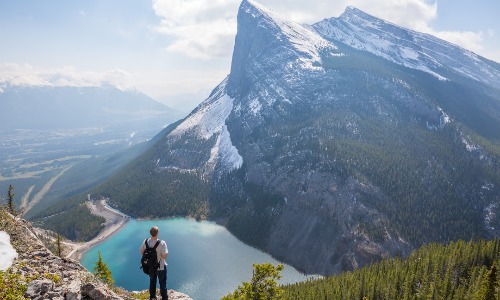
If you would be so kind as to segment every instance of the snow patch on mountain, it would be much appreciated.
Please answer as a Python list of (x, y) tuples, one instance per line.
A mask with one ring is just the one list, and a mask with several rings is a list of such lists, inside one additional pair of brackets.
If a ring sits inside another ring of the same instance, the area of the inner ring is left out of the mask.
[(215, 145), (211, 150), (211, 155), (209, 160), (208, 165), (215, 167), (216, 163), (222, 166), (222, 170), (229, 171), (240, 168), (243, 163), (243, 159), (239, 153), (237, 149), (232, 143), (229, 132), (226, 125), (224, 125)]
[(313, 70), (320, 70), (321, 57), (320, 52), (322, 49), (329, 48), (337, 49), (338, 48), (318, 34), (318, 33), (292, 21), (286, 20), (281, 16), (258, 3), (251, 0), (247, 0), (248, 5), (244, 6), (245, 12), (252, 15), (255, 18), (262, 17), (266, 18), (277, 26), (279, 30), (296, 50), (301, 53), (306, 55), (299, 58), (299, 63), (303, 68)]
[[(377, 29), (381, 27), (369, 22), (363, 22), (359, 25), (355, 23), (346, 25), (340, 28), (329, 22), (324, 21), (314, 25), (314, 28), (325, 36), (339, 40), (348, 45), (359, 50), (367, 51), (395, 63), (411, 68), (423, 71), (436, 77), (437, 79), (445, 81), (447, 78), (433, 71), (419, 59), (421, 54), (408, 47), (401, 47), (381, 38), (379, 34), (369, 32), (363, 27), (368, 27), (373, 29)], [(439, 66), (439, 63), (430, 57), (425, 57), (430, 59), (435, 65)]]
[(222, 165), (224, 170), (231, 170), (239, 168), (243, 164), (243, 159), (239, 154), (237, 149), (232, 143), (229, 132), (225, 123), (233, 108), (233, 99), (226, 93), (225, 89), (227, 82), (227, 77), (214, 91), (208, 99), (206, 100), (194, 111), (176, 128), (170, 133), (170, 137), (178, 138), (187, 133), (193, 133), (199, 138), (207, 140), (217, 134), (217, 141), (211, 150), (209, 159), (207, 165), (212, 169), (218, 164)]
[(490, 203), (484, 210), (484, 222), (485, 226), (488, 231), (495, 232), (495, 228), (492, 224), (492, 222), (496, 217), (496, 212), (498, 207), (498, 203)]
[(249, 104), (249, 108), (251, 112), (255, 115), (256, 115), (261, 111), (262, 107), (261, 103), (259, 102), (258, 98), (254, 98)]
[(435, 125), (431, 125), (427, 120), (427, 128), (430, 130), (435, 130), (442, 129), (448, 124), (452, 121), (449, 115), (444, 112), (442, 108), (438, 107), (437, 108), (440, 112), (441, 113), (439, 119), (439, 124)]
[(465, 138), (467, 137), (462, 136), (461, 141), (462, 139), (462, 142), (465, 146), (467, 151), (470, 152), (471, 152), (482, 149), (481, 148), (481, 147), (475, 144), (467, 139), (467, 138), (471, 139), (469, 137)]
[[(212, 137), (213, 135), (221, 132), (226, 120), (233, 108), (233, 99), (224, 92), (222, 93), (215, 93), (201, 104), (198, 109), (192, 112), (185, 121), (184, 121), (169, 134), (173, 137), (182, 135), (188, 132), (194, 131), (198, 136), (206, 140)], [(218, 89), (224, 88), (226, 80), (222, 85), (224, 85)]]
[(449, 115), (444, 112), (442, 108), (438, 107), (439, 111), (441, 112), (440, 119), (440, 127), (443, 128), (444, 128), (445, 125), (451, 122), (451, 119)]

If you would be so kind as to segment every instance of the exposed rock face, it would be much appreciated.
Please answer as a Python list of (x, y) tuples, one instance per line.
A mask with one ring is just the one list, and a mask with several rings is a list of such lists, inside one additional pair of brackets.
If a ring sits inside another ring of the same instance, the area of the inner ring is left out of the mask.
[[(133, 294), (122, 290), (115, 292), (98, 280), (77, 261), (70, 259), (57, 257), (48, 250), (33, 232), (31, 224), (24, 220), (15, 220), (3, 211), (0, 211), (0, 231), (5, 231), (10, 235), (12, 244), (18, 253), (18, 257), (7, 271), (8, 272), (20, 274), (25, 281), (19, 284), (27, 284), (27, 289), (24, 296), (29, 299), (78, 300), (88, 299), (97, 300), (105, 300), (134, 299)], [(181, 293), (170, 290), (169, 295), (170, 299), (191, 300), (191, 298)]]

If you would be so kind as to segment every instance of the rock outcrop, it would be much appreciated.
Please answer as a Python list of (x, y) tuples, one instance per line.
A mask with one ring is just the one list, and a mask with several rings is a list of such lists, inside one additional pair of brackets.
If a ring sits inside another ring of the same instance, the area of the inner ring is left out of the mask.
[[(7, 269), (6, 274), (18, 274), (20, 279), (17, 283), (27, 287), (24, 297), (30, 299), (75, 300), (91, 299), (96, 300), (140, 299), (138, 293), (133, 293), (117, 288), (111, 288), (97, 279), (76, 260), (65, 258), (61, 258), (51, 253), (35, 234), (32, 225), (24, 219), (15, 219), (11, 215), (0, 209), (0, 231), (6, 231), (10, 236), (12, 245), (19, 255), (11, 267)], [(169, 299), (186, 300), (192, 300), (188, 296), (169, 289)]]

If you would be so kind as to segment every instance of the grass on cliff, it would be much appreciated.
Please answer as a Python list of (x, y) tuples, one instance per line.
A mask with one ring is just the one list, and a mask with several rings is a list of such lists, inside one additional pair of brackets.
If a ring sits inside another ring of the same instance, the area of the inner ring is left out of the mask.
[(0, 299), (8, 300), (12, 300), (25, 299), (24, 295), (27, 289), (27, 284), (20, 283), (21, 279), (21, 275), (2, 271), (0, 271)]

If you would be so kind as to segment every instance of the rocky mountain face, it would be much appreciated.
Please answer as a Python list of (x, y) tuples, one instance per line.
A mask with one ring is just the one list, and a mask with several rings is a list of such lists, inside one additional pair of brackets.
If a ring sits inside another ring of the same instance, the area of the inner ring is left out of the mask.
[[(18, 255), (12, 266), (0, 275), (7, 276), (14, 274), (19, 280), (15, 282), (17, 290), (21, 284), (26, 286), (25, 298), (30, 299), (75, 300), (85, 299), (100, 300), (140, 299), (132, 293), (119, 289), (113, 290), (98, 280), (76, 260), (59, 257), (50, 252), (36, 235), (30, 223), (21, 219), (15, 219), (4, 210), (0, 209), (0, 230), (8, 233), (12, 244)], [(169, 289), (169, 299), (190, 300), (191, 298), (184, 294)]]
[(500, 147), (500, 114), (499, 65), (449, 43), (387, 23), (350, 7), (340, 18), (326, 20), (311, 26), (303, 26), (287, 20), (253, 1), (244, 0), (238, 12), (238, 28), (230, 74), (199, 107), (160, 139), (151, 149), (96, 191), (109, 195), (117, 208), (133, 216), (158, 216), (159, 207), (162, 215), (190, 215), (220, 221), (241, 239), (260, 248), (308, 273), (329, 274), (358, 267), (383, 257), (406, 254), (421, 243), (481, 237), (499, 237), (500, 213)]

